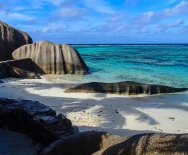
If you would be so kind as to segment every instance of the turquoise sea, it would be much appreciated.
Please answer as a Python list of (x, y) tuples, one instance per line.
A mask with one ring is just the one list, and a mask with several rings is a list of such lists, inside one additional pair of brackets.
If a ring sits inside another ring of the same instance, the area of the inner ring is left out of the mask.
[[(69, 76), (69, 80), (77, 80), (80, 82), (89, 82), (93, 81), (108, 82), (131, 81), (142, 82), (146, 83), (166, 85), (176, 87), (188, 87), (188, 45), (183, 45), (71, 45), (77, 49), (88, 66), (90, 70), (90, 74), (85, 76), (79, 76), (77, 77)], [(66, 76), (62, 78), (68, 78)]]

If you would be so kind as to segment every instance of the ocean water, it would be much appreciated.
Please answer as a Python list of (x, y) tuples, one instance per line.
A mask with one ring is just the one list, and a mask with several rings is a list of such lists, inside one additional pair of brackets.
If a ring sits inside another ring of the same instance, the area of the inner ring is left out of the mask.
[(188, 87), (188, 45), (71, 45), (77, 49), (86, 63), (90, 70), (90, 74), (83, 76), (74, 76), (68, 75), (61, 77), (64, 79), (68, 79), (73, 81), (86, 82), (96, 81), (105, 82), (109, 82), (132, 81), (141, 82), (153, 84), (158, 84), (171, 86), (176, 87)]

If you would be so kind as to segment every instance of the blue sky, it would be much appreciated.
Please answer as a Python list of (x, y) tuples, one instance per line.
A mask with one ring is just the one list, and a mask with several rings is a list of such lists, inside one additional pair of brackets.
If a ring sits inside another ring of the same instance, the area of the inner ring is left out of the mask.
[(32, 37), (34, 41), (43, 40), (47, 40), (59, 43), (188, 43), (188, 0), (5, 0), (0, 0), (0, 20), (1, 20), (13, 26), (29, 33)]

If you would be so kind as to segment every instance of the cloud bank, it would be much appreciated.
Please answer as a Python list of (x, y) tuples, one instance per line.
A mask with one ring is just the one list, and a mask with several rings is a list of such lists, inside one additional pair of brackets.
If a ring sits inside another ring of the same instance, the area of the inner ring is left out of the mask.
[(8, 0), (6, 1), (0, 0), (0, 19), (18, 28), (28, 32), (31, 34), (35, 41), (42, 40), (48, 40), (60, 43), (188, 43), (188, 29), (187, 31), (188, 24), (188, 0), (159, 0), (154, 2), (153, 0), (137, 0), (133, 1), (127, 0), (121, 0), (117, 1), (111, 0), (47, 0), (26, 0), (22, 1), (18, 0)]

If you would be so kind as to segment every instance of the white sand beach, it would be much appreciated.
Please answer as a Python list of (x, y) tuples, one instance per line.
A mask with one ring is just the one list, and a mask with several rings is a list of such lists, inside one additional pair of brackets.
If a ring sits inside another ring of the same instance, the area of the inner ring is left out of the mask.
[(160, 95), (150, 96), (129, 96), (110, 94), (97, 94), (75, 93), (65, 93), (64, 90), (72, 86), (76, 85), (76, 83), (69, 82), (65, 81), (61, 83), (47, 81), (45, 77), (39, 80), (21, 79), (17, 79), (11, 78), (2, 80), (6, 83), (0, 84), (0, 97), (10, 98), (15, 99), (33, 100), (38, 101), (48, 106), (57, 111), (57, 113), (62, 113), (72, 121), (75, 126), (79, 127), (80, 131), (93, 130), (102, 130), (110, 132), (114, 134), (123, 135), (129, 136), (141, 133), (153, 132), (176, 133), (183, 133), (188, 132), (188, 92), (181, 93)]

